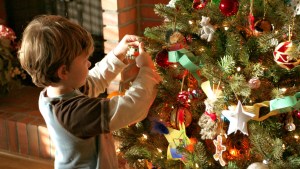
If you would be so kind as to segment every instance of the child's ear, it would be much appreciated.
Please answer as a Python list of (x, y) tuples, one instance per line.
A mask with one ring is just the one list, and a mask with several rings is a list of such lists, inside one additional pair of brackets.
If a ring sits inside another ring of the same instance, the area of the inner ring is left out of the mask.
[(66, 65), (62, 65), (58, 68), (57, 72), (58, 76), (61, 80), (66, 80), (67, 78), (67, 71), (68, 73)]

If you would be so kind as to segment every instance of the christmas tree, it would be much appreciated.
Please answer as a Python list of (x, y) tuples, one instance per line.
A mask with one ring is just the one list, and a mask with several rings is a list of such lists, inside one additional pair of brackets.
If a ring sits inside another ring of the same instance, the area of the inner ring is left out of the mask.
[(158, 86), (159, 91), (146, 119), (141, 122), (115, 132), (114, 135), (120, 140), (119, 155), (125, 158), (132, 168), (210, 168), (239, 168), (243, 169), (264, 168), (276, 169), (285, 168), (300, 168), (300, 106), (298, 102), (300, 86), (300, 55), (299, 51), (300, 29), (299, 24), (300, 4), (299, 0), (172, 0), (167, 4), (156, 4), (154, 9), (157, 15), (161, 16), (164, 20), (162, 24), (156, 27), (147, 28), (144, 33), (144, 40), (148, 52), (152, 54), (159, 72), (163, 79), (162, 83)]

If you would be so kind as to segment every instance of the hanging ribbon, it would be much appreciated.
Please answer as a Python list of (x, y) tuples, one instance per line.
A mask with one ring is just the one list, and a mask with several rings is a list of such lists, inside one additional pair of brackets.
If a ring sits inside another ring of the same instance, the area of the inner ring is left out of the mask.
[(194, 78), (198, 81), (198, 85), (200, 86), (201, 81), (200, 77), (198, 73), (198, 69), (199, 70), (201, 65), (199, 66), (198, 66), (192, 62), (189, 58), (193, 58), (194, 57), (193, 53), (185, 49), (179, 49), (181, 50), (173, 51), (169, 51), (168, 54), (169, 62), (179, 62), (183, 67), (189, 71), (190, 71)]
[(257, 121), (262, 121), (270, 117), (271, 116), (273, 116), (279, 114), (279, 111), (275, 110), (273, 110), (266, 114), (262, 116), (260, 116), (260, 108), (263, 107), (268, 107), (269, 109), (270, 101), (263, 101), (265, 102), (257, 103), (256, 103), (252, 106), (243, 106), (244, 110), (249, 112), (254, 113), (255, 116), (251, 119)]
[(298, 92), (293, 96), (287, 96), (282, 98), (274, 99), (270, 101), (270, 110), (277, 110), (281, 112), (287, 112), (292, 110), (292, 108), (297, 109), (299, 109), (300, 107), (300, 105), (298, 99), (300, 99), (300, 92)]

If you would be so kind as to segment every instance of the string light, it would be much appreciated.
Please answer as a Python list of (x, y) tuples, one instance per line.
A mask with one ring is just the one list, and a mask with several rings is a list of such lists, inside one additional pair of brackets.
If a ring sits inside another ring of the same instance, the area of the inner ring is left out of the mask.
[(146, 141), (148, 138), (149, 137), (145, 134), (143, 134), (143, 137)]
[(294, 135), (294, 137), (297, 141), (299, 139), (299, 135), (295, 134), (297, 135)]
[(241, 71), (241, 67), (237, 67), (237, 70), (238, 72)]
[(237, 157), (239, 156), (239, 150), (235, 149), (237, 148), (232, 148), (232, 150), (231, 148), (229, 152), (232, 156)]
[(159, 153), (162, 153), (162, 150), (158, 148), (157, 149)]
[(284, 93), (285, 92), (288, 90), (285, 88), (281, 88), (280, 91)]

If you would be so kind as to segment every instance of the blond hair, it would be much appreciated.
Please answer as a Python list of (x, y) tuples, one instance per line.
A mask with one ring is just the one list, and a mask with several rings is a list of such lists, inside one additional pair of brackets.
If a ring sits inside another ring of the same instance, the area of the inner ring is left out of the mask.
[(18, 55), (21, 65), (28, 73), (32, 78), (34, 84), (40, 87), (44, 87), (48, 86), (53, 83), (56, 83), (60, 81), (59, 77), (57, 76), (57, 72), (58, 68), (62, 65), (66, 65), (67, 70), (74, 58), (78, 56), (84, 52), (88, 53), (94, 45), (94, 43), (90, 33), (80, 26), (61, 16), (51, 15), (43, 15), (38, 17), (37, 17), (28, 24), (23, 33), (23, 36), (21, 42), (21, 46)]

